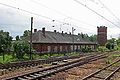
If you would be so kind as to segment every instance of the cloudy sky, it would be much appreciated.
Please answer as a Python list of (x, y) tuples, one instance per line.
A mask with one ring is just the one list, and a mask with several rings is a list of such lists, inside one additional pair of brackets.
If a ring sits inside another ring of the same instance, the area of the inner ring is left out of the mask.
[[(114, 38), (116, 38), (120, 36), (120, 4), (119, 6), (120, 0), (0, 0), (0, 29), (7, 31), (9, 31), (11, 35), (15, 37), (17, 35), (22, 35), (24, 30), (30, 29), (30, 18), (33, 17), (34, 19), (34, 24), (33, 28), (36, 29), (41, 30), (43, 26), (44, 28), (45, 26), (46, 30), (51, 31), (56, 30), (60, 32), (64, 31), (70, 33), (73, 26), (76, 29), (74, 33), (77, 34), (82, 32), (90, 35), (95, 34), (97, 34), (97, 26), (104, 26), (108, 27), (108, 38), (116, 37)], [(55, 20), (54, 22), (52, 21)], [(54, 26), (56, 27), (51, 27)]]

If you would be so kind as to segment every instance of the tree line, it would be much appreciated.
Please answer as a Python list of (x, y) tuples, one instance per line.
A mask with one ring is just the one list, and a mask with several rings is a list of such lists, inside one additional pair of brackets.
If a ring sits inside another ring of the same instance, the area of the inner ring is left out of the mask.
[[(0, 54), (1, 56), (2, 54), (4, 59), (4, 54), (12, 51), (13, 55), (13, 57), (15, 57), (19, 59), (23, 59), (25, 54), (28, 54), (28, 56), (30, 52), (30, 48), (28, 40), (30, 35), (30, 31), (29, 30), (25, 30), (22, 36), (17, 35), (15, 38), (15, 39), (14, 41), (12, 36), (10, 36), (9, 32), (6, 32), (2, 30), (0, 30)], [(115, 39), (113, 38), (107, 41), (109, 42), (106, 44), (106, 48), (111, 49), (115, 48), (114, 47), (114, 45), (118, 45), (116, 46), (120, 47), (120, 37), (119, 39)], [(77, 35), (84, 40), (85, 38), (85, 40), (89, 40), (93, 42), (97, 42), (97, 35), (93, 35), (89, 36), (88, 34), (80, 33)]]
[(97, 35), (90, 35), (90, 36), (87, 34), (85, 34), (81, 32), (82, 33), (78, 33), (78, 36), (83, 39), (88, 40), (92, 42), (97, 42)]
[(14, 37), (10, 36), (9, 32), (6, 32), (2, 30), (0, 30), (0, 55), (3, 55), (3, 61), (4, 59), (4, 55), (8, 53), (12, 52), (14, 58), (15, 57), (19, 59), (23, 59), (23, 57), (25, 54), (29, 54), (29, 48), (30, 50), (29, 44), (27, 38), (29, 37), (30, 33), (29, 34), (30, 31), (29, 30), (25, 30), (23, 34), (24, 35), (19, 37), (17, 34), (16, 39), (17, 40), (13, 40), (13, 38)]

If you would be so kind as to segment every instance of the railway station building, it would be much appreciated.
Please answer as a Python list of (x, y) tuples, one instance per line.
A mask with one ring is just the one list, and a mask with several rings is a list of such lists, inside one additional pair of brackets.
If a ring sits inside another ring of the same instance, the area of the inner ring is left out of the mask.
[(46, 29), (44, 28), (41, 29), (43, 30), (38, 30), (37, 32), (37, 29), (34, 29), (34, 31), (32, 39), (32, 45), (34, 49), (38, 52), (43, 53), (50, 53), (50, 52), (54, 53), (69, 52), (76, 51), (80, 51), (82, 47), (83, 48), (87, 48), (88, 47), (92, 49), (93, 50), (95, 50), (97, 45), (97, 44), (96, 42), (92, 42), (88, 40), (86, 40), (82, 38), (78, 35), (72, 35), (70, 32), (69, 34), (65, 33), (62, 31), (61, 33), (56, 31), (55, 29), (54, 32), (44, 30)]

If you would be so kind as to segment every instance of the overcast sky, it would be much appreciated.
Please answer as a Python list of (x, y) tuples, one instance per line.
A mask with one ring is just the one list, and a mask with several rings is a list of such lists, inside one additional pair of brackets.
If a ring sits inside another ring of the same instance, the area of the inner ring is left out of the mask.
[[(30, 18), (33, 17), (34, 17), (34, 30), (35, 28), (41, 31), (42, 27), (45, 27), (47, 31), (51, 31), (56, 30), (60, 32), (64, 31), (70, 33), (73, 26), (76, 29), (74, 33), (77, 34), (82, 32), (90, 35), (95, 34), (97, 34), (97, 26), (104, 26), (108, 27), (108, 38), (110, 38), (115, 37), (115, 38), (119, 37), (120, 31), (120, 19), (119, 21), (120, 15), (120, 4), (119, 6), (120, 0), (0, 0), (0, 29), (7, 31), (9, 31), (11, 35), (15, 37), (17, 35), (22, 35), (24, 30), (30, 29)], [(77, 2), (75, 1), (78, 1), (88, 7), (88, 8), (85, 7)], [(95, 13), (90, 10), (88, 9), (92, 9)], [(98, 14), (97, 16), (96, 12), (95, 14), (96, 11)], [(101, 16), (99, 16), (100, 13)], [(35, 13), (33, 14), (30, 13)], [(54, 22), (52, 21), (55, 20)], [(54, 27), (51, 26), (56, 26)]]

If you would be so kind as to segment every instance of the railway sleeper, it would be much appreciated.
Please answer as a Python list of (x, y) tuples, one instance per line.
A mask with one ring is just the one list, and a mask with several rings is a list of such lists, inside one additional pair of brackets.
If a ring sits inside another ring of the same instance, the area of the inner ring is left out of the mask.
[(27, 80), (27, 79), (19, 77), (18, 78), (17, 80)]
[(35, 64), (39, 64), (39, 65), (44, 63), (48, 63), (48, 64), (54, 61), (58, 61), (56, 60), (60, 61), (66, 59), (70, 59), (71, 57), (71, 59), (75, 58), (79, 58), (81, 56), (76, 56), (78, 57), (74, 56), (70, 57), (66, 56), (65, 57), (51, 58), (46, 60), (42, 59), (39, 60), (27, 61), (15, 62), (7, 64), (0, 64), (0, 69), (6, 69), (19, 66), (20, 67), (24, 66), (25, 67), (29, 65), (31, 65), (35, 63)]
[(23, 76), (23, 78), (27, 79), (31, 79), (31, 77), (27, 76)]
[[(94, 56), (90, 56), (87, 59), (80, 59), (72, 62), (69, 62), (67, 64), (64, 64), (64, 65), (58, 65), (58, 66), (56, 66), (46, 69), (43, 70), (41, 77), (38, 78), (41, 78), (51, 74), (50, 75), (55, 73), (57, 73), (81, 64), (80, 65), (89, 62), (89, 61), (94, 61), (94, 60), (97, 60), (97, 59), (104, 58), (99, 56), (96, 56), (93, 60), (92, 57), (94, 57)], [(47, 72), (47, 71), (46, 72), (44, 70), (55, 69), (56, 68), (56, 70), (51, 70), (51, 72), (49, 71)], [(57, 67), (61, 67), (61, 68), (59, 68), (57, 69)], [(78, 62), (78, 63), (75, 63), (75, 62)], [(65, 67), (62, 67), (62, 66), (65, 66)], [(70, 66), (69, 64), (71, 64)], [(101, 56), (102, 56), (102, 55)], [(78, 61), (79, 61), (79, 62)], [(84, 61), (85, 61), (85, 62)], [(74, 63), (74, 64), (73, 64)], [(69, 66), (68, 65), (69, 65)], [(45, 72), (45, 73), (44, 72)], [(49, 72), (49, 73), (48, 73)]]
[[(120, 59), (116, 61), (101, 69), (96, 71), (93, 73), (83, 78), (82, 80), (86, 80), (94, 76), (96, 77), (99, 77), (100, 74), (98, 73), (101, 73), (103, 71), (108, 70), (106, 69), (112, 66), (120, 61)], [(101, 75), (105, 77), (102, 77), (105, 79), (103, 80), (110, 80), (108, 78), (106, 79), (106, 76), (101, 74)], [(112, 76), (114, 74), (109, 75)], [(97, 76), (97, 75), (98, 75), (99, 76)]]
[(109, 80), (116, 72), (120, 70), (120, 67), (119, 67), (116, 69), (107, 76), (104, 80)]

